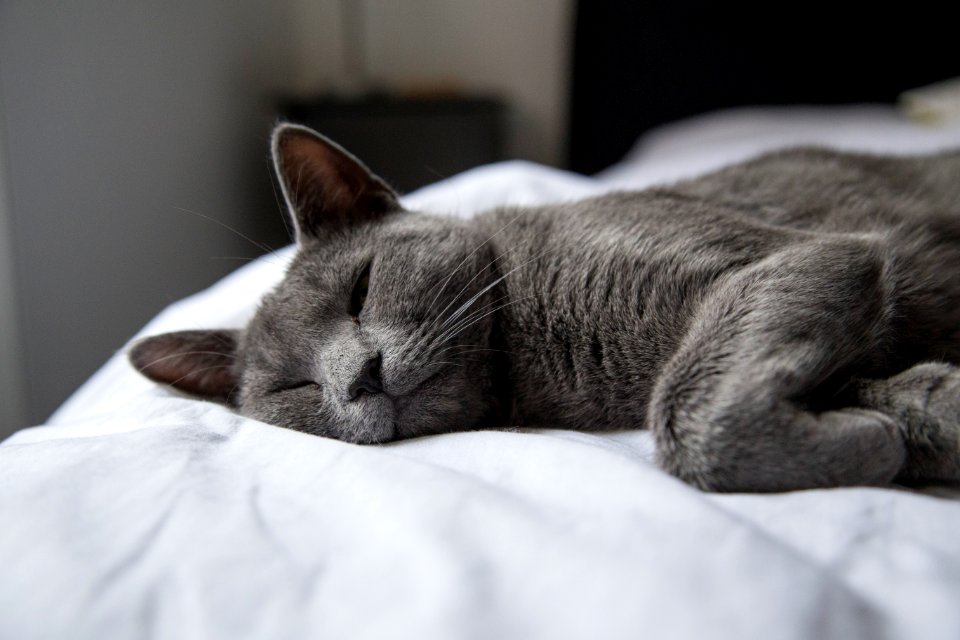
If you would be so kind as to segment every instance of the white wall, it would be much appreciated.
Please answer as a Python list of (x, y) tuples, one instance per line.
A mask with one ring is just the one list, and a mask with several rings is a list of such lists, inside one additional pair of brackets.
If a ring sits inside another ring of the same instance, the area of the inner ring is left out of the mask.
[(2, 129), (0, 127), (0, 440), (17, 429), (26, 425), (26, 404), (22, 386), (23, 365), (20, 349), (21, 336), (17, 311), (18, 303), (13, 270), (13, 259), (4, 168)]
[[(16, 398), (22, 398), (28, 423), (39, 423), (160, 308), (209, 284), (240, 263), (227, 258), (258, 253), (243, 240), (183, 208), (216, 218), (252, 237), (282, 242), (280, 214), (270, 193), (266, 150), (272, 100), (280, 90), (312, 91), (354, 86), (345, 76), (339, 0), (159, 0), (117, 1), (0, 0), (0, 137), (5, 165), (7, 216), (0, 219), (0, 327), (4, 332), (4, 362), (0, 377), (3, 410), (16, 413)], [(495, 93), (508, 100), (515, 113), (509, 142), (511, 155), (551, 163), (562, 160), (568, 37), (572, 0), (354, 0), (362, 3), (367, 77), (383, 86), (403, 88), (425, 82), (452, 81), (466, 90)], [(16, 358), (6, 359), (7, 348), (22, 353), (22, 393), (16, 390)], [(12, 314), (10, 257), (3, 244), (11, 248), (19, 315)], [(20, 339), (7, 328), (19, 324)]]
[[(469, 91), (494, 93), (506, 98), (514, 112), (508, 139), (510, 155), (555, 165), (563, 163), (569, 52), (572, 30), (573, 0), (355, 0), (363, 7), (366, 46), (362, 50), (371, 83), (396, 89), (446, 80)], [(314, 90), (337, 82), (349, 84), (343, 73), (342, 39), (340, 31), (340, 2), (333, 0), (294, 0), (299, 58), (297, 85), (304, 90)]]
[(1, 0), (0, 5), (0, 89), (10, 220), (19, 297), (28, 421), (38, 423), (164, 305), (206, 286), (241, 263), (218, 258), (256, 254), (244, 241), (220, 227), (178, 208), (217, 218), (251, 236), (263, 238), (263, 221), (281, 224), (270, 190), (265, 148), (272, 116), (266, 108), (277, 87), (289, 83), (289, 18), (274, 6), (252, 0), (141, 0), (136, 2), (33, 0)]

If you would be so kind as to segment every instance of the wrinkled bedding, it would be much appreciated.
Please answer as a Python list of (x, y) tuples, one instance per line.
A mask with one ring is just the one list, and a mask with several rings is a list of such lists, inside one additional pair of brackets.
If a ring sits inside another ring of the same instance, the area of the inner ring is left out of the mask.
[[(288, 431), (243, 418), (225, 407), (176, 395), (143, 379), (130, 368), (121, 351), (42, 426), (19, 432), (0, 445), (0, 638), (700, 638), (959, 638), (960, 630), (960, 491), (949, 488), (853, 488), (770, 495), (709, 495), (690, 488), (654, 467), (652, 438), (641, 430), (599, 435), (555, 430), (500, 430), (442, 435), (379, 446), (359, 446)], [(481, 167), (406, 196), (409, 208), (466, 215), (497, 205), (557, 201), (684, 178), (774, 148), (807, 142), (870, 151), (909, 153), (960, 145), (960, 128), (927, 128), (902, 120), (885, 106), (828, 109), (743, 110), (716, 114), (666, 127), (642, 138), (622, 163), (592, 178), (518, 162)], [(279, 279), (292, 253), (289, 247), (240, 269), (211, 288), (169, 307), (139, 334), (198, 327), (240, 327), (254, 311), (258, 297)]]

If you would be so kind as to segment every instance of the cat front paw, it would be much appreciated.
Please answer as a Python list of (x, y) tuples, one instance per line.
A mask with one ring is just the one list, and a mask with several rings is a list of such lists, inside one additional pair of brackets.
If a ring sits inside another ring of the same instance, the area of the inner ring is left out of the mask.
[(919, 364), (887, 379), (860, 381), (857, 395), (862, 406), (881, 411), (897, 420), (901, 428), (907, 450), (907, 460), (897, 480), (912, 483), (926, 481), (960, 482), (960, 367), (935, 361)]

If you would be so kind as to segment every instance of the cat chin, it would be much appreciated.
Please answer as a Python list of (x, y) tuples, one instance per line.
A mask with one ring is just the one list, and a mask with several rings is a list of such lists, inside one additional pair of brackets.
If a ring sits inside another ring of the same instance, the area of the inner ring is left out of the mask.
[(273, 422), (294, 430), (334, 439), (353, 444), (381, 444), (398, 439), (398, 430), (397, 425), (393, 418), (385, 416), (374, 420), (365, 421), (362, 425), (347, 427), (342, 423), (333, 427), (319, 427), (315, 425), (284, 425), (278, 422)]
[(396, 403), (386, 393), (377, 394), (364, 394), (344, 407), (344, 415), (340, 424), (334, 427), (328, 435), (337, 439), (358, 444), (373, 444), (387, 442), (398, 438)]
[(387, 421), (377, 425), (373, 428), (366, 428), (360, 433), (351, 434), (352, 437), (344, 437), (340, 435), (334, 436), (337, 439), (356, 444), (383, 444), (397, 439), (397, 428), (395, 423), (391, 421)]

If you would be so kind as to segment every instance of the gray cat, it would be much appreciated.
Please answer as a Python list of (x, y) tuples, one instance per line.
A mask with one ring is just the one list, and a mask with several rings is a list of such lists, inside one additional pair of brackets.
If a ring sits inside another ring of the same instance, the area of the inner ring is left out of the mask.
[(615, 193), (571, 204), (493, 210), (468, 221), (405, 212), (391, 189), (345, 150), (307, 128), (281, 124), (273, 134), (273, 159), (296, 229), (298, 251), (283, 281), (265, 298), (247, 329), (178, 332), (145, 339), (134, 346), (129, 358), (144, 375), (193, 395), (228, 402), (245, 415), (280, 426), (357, 443), (374, 443), (457, 430), (518, 425), (595, 431), (647, 426), (655, 435), (659, 465), (700, 488), (723, 491), (761, 491), (898, 482), (960, 481), (960, 246), (960, 152), (899, 160), (806, 148), (779, 152), (684, 183), (633, 193)]

